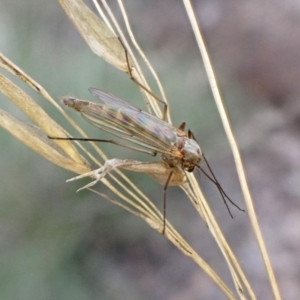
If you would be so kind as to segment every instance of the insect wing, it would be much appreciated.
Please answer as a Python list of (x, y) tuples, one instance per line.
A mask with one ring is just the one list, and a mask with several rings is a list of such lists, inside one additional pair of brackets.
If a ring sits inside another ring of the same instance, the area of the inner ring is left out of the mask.
[(80, 110), (81, 113), (86, 120), (96, 126), (103, 130), (140, 145), (147, 148), (176, 157), (183, 157), (176, 146), (178, 137), (176, 133), (177, 129), (160, 119), (139, 109), (123, 100), (116, 97), (101, 90), (92, 88), (90, 89), (91, 93), (99, 98), (104, 104), (89, 103), (89, 105), (84, 105)]
[(89, 91), (93, 94), (91, 95), (95, 96), (100, 100), (110, 107), (123, 108), (129, 108), (136, 111), (141, 111), (140, 109), (119, 98), (114, 95), (101, 90), (96, 88), (89, 88)]

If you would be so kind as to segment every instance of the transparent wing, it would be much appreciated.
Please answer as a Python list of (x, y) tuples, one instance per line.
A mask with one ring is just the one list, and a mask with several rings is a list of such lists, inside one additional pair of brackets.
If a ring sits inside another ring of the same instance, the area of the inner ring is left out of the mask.
[(182, 155), (176, 146), (178, 144), (177, 129), (168, 123), (152, 115), (142, 111), (138, 108), (115, 96), (95, 88), (91, 88), (90, 90), (92, 94), (98, 97), (104, 104), (100, 104), (79, 100), (75, 101), (82, 101), (82, 105), (77, 104), (76, 108), (88, 122), (105, 131), (151, 150), (181, 158)]

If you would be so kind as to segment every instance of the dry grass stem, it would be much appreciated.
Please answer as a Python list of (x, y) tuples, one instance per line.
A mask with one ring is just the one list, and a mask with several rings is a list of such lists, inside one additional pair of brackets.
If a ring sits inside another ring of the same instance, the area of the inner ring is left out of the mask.
[(183, 0), (192, 28), (193, 29), (204, 64), (207, 75), (216, 104), (224, 127), (227, 138), (231, 147), (240, 183), (246, 204), (248, 213), (255, 236), (264, 261), (269, 279), (275, 299), (281, 299), (278, 287), (273, 270), (262, 235), (259, 226), (254, 208), (253, 201), (251, 196), (241, 158), (236, 141), (233, 134), (226, 112), (218, 87), (215, 75), (200, 31), (199, 26), (196, 20), (195, 15), (189, 0)]
[[(168, 221), (167, 224), (165, 235), (181, 252), (195, 261), (200, 268), (204, 270), (207, 275), (219, 286), (226, 296), (230, 299), (236, 299), (234, 295), (230, 290), (213, 270), (194, 250), (183, 238)], [(152, 228), (156, 230), (160, 233), (163, 227), (163, 224), (161, 216), (157, 219), (152, 217), (148, 218), (148, 214), (144, 214), (144, 212), (138, 212), (119, 202), (104, 194), (100, 193), (96, 190), (90, 189), (90, 190), (111, 202), (116, 205), (121, 207), (129, 212), (142, 219), (149, 224)]]
[[(34, 101), (23, 91), (14, 84), (3, 75), (1, 74), (0, 87), (1, 92), (17, 106), (35, 123), (44, 131), (46, 135), (65, 137), (65, 130), (59, 125)], [(50, 96), (45, 89), (3, 55), (0, 52), (0, 67), (6, 70), (19, 78), (40, 94), (58, 109), (63, 112), (61, 108), (57, 104)], [(72, 143), (68, 141), (55, 141), (62, 150), (77, 163), (85, 165), (87, 163), (78, 152)]]
[[(123, 43), (126, 50), (130, 57), (134, 64), (131, 67), (131, 75), (135, 81), (143, 85), (149, 91), (151, 90), (144, 75), (138, 62), (124, 33), (109, 6), (105, 0), (101, 0), (101, 1), (113, 23), (109, 25), (115, 27), (117, 32)], [(140, 90), (145, 99), (145, 103), (150, 113), (151, 111), (149, 104), (150, 104), (156, 116), (161, 118), (163, 115), (161, 110), (156, 99), (154, 99), (150, 93), (146, 92), (144, 88), (140, 87)], [(129, 25), (129, 22), (123, 5), (119, 3), (120, 9), (124, 19), (129, 36), (131, 39), (131, 43), (135, 46), (138, 51), (142, 52), (135, 41), (134, 36)], [(145, 59), (144, 59), (148, 64), (151, 69), (150, 63)], [(101, 9), (101, 15), (105, 13)], [(156, 75), (157, 80), (159, 81)], [(164, 92), (161, 93), (164, 95)], [(166, 103), (166, 99), (164, 99)]]
[(117, 36), (81, 1), (79, 0), (74, 1), (72, 0), (59, 0), (60, 3), (69, 17), (89, 46), (93, 52), (101, 57), (109, 63), (121, 70), (127, 72), (128, 70), (128, 64), (124, 50), (124, 48)]
[[(168, 101), (164, 90), (160, 80), (157, 74), (152, 66), (150, 62), (137, 42), (132, 31), (127, 14), (126, 13), (125, 8), (122, 1), (118, 0), (118, 3), (127, 29), (130, 39), (138, 53), (143, 60), (150, 71), (153, 77), (156, 82), (163, 100), (168, 106)], [(157, 116), (159, 117), (163, 116), (161, 111), (157, 111), (158, 109), (156, 105), (158, 104), (156, 100), (152, 98), (152, 105), (155, 109), (154, 110)], [(167, 116), (167, 120), (171, 125), (172, 123), (171, 118), (169, 110), (168, 109)], [(147, 82), (139, 68), (138, 69), (142, 76), (143, 80), (143, 82)], [(138, 63), (135, 64), (139, 67)], [(149, 86), (147, 83), (147, 87)]]

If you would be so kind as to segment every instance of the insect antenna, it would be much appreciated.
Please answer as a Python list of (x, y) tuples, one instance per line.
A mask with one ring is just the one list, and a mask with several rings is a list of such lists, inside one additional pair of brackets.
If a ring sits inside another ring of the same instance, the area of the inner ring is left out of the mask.
[(231, 217), (233, 218), (232, 214), (228, 206), (226, 199), (234, 206), (241, 211), (245, 212), (245, 210), (240, 208), (240, 207), (231, 200), (222, 187), (215, 176), (205, 156), (203, 154), (203, 158), (212, 176), (209, 175), (201, 166), (197, 165), (196, 165), (203, 173), (206, 177), (216, 185), (222, 197), (224, 203)]
[[(233, 218), (232, 214), (227, 204), (226, 199), (234, 206), (241, 211), (246, 212), (244, 211), (246, 210), (242, 209), (229, 198), (215, 176), (204, 154), (202, 154), (202, 156), (212, 176), (212, 177), (206, 172), (204, 170), (200, 165), (194, 165), (201, 170), (206, 177), (216, 185), (222, 197), (224, 203), (231, 217)], [(188, 130), (188, 137), (194, 139), (196, 142), (196, 139), (192, 131), (190, 130)]]

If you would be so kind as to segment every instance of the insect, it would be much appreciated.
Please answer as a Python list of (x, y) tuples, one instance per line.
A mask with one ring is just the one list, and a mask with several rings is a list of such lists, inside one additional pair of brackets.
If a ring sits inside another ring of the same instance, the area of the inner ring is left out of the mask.
[[(88, 173), (73, 178), (67, 181), (76, 180), (90, 175), (96, 179), (79, 190), (93, 186), (114, 168), (121, 167), (133, 171), (146, 173), (164, 186), (164, 220), (163, 235), (165, 230), (166, 204), (166, 191), (168, 186), (173, 186), (180, 185), (187, 181), (185, 173), (194, 171), (205, 158), (198, 143), (194, 139), (190, 129), (187, 133), (184, 131), (185, 123), (183, 123), (177, 128), (159, 118), (144, 111), (111, 94), (95, 88), (89, 88), (90, 92), (99, 99), (102, 103), (95, 103), (71, 97), (63, 97), (62, 103), (80, 112), (84, 119), (93, 125), (122, 139), (130, 142), (130, 144), (125, 144), (112, 140), (77, 138), (53, 138), (51, 139), (59, 139), (107, 142), (149, 154), (154, 156), (160, 153), (162, 161), (158, 162), (142, 162), (133, 160), (121, 159), (111, 159), (106, 162), (103, 167)], [(214, 174), (212, 179), (208, 174), (204, 172), (217, 186), (220, 191), (224, 201), (224, 196), (230, 200), (225, 193), (214, 176)]]

